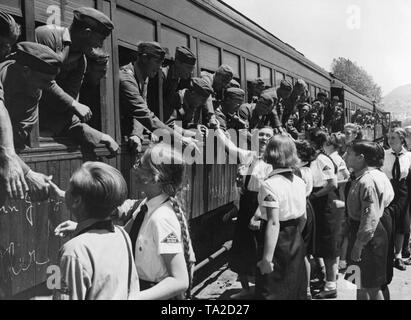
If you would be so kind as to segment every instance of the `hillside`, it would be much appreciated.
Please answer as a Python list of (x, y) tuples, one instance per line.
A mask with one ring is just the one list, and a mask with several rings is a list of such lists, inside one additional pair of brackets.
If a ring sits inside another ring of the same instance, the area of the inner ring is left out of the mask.
[(395, 89), (383, 98), (384, 108), (386, 111), (396, 113), (411, 113), (411, 84), (407, 84), (399, 87)]

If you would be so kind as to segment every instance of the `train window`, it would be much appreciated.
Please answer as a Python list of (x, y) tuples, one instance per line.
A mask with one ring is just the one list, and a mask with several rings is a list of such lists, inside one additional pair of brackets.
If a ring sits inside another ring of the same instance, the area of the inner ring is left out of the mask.
[(162, 24), (161, 31), (161, 45), (166, 48), (168, 48), (170, 56), (174, 58), (176, 47), (180, 46), (184, 46), (188, 47), (189, 41), (189, 37), (188, 35), (175, 30), (163, 25)]
[(263, 80), (267, 86), (271, 87), (272, 85), (272, 76), (271, 78), (272, 73), (270, 68), (263, 66), (261, 66), (260, 72), (260, 76)]
[(144, 41), (155, 41), (156, 37), (156, 22), (139, 16), (134, 13), (125, 10), (118, 7), (116, 11), (117, 17), (116, 17), (118, 24), (116, 27), (118, 33), (118, 39), (132, 46), (136, 46), (139, 42)]
[(314, 102), (316, 99), (316, 94), (315, 87), (314, 85), (310, 85), (310, 94)]
[(285, 78), (286, 80), (290, 82), (290, 83), (294, 85), (293, 77), (292, 77), (288, 75), (286, 75)]
[(22, 16), (21, 4), (21, 0), (4, 0), (0, 1), (2, 2), (0, 6), (1, 9), (4, 10), (9, 13), (14, 15), (15, 14), (19, 16)]
[(254, 62), (247, 60), (246, 63), (246, 77), (247, 81), (252, 81), (258, 78), (258, 64)]
[(91, 7), (95, 8), (96, 0), (81, 0), (61, 1), (39, 0), (35, 0), (35, 19), (43, 23), (48, 22), (50, 18), (52, 23), (66, 27), (70, 25), (73, 19), (73, 10), (80, 7)]
[(258, 72), (258, 64), (254, 62), (246, 60), (246, 69), (247, 89), (247, 100), (249, 104), (253, 101), (253, 97), (258, 95), (255, 91), (255, 86), (253, 85), (253, 81), (257, 78), (259, 77)]
[(131, 62), (136, 60), (137, 58), (137, 53), (135, 50), (122, 46), (119, 45), (118, 47), (119, 61), (119, 66), (123, 66), (128, 64)]
[(223, 64), (226, 64), (233, 68), (234, 78), (238, 80), (237, 81), (241, 78), (240, 75), (240, 58), (238, 55), (225, 51), (223, 53)]
[(202, 70), (214, 71), (219, 67), (220, 63), (220, 49), (217, 47), (202, 41), (200, 43), (200, 52), (199, 54), (200, 66)]
[(284, 80), (285, 77), (284, 74), (278, 71), (275, 71), (275, 76), (276, 86), (279, 86), (282, 80)]

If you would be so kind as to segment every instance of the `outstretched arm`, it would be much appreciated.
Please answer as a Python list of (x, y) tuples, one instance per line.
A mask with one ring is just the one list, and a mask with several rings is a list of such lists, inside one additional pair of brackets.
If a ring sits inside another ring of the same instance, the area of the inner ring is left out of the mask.
[[(6, 190), (7, 194), (11, 198), (19, 198), (23, 200), (25, 193), (29, 190), (24, 175), (29, 169), (17, 155), (14, 148), (12, 124), (7, 110), (2, 100), (0, 100), (0, 183), (2, 187), (2, 190)], [(23, 171), (22, 165), (23, 163), (26, 170), (26, 172)], [(1, 197), (6, 195), (0, 195)]]

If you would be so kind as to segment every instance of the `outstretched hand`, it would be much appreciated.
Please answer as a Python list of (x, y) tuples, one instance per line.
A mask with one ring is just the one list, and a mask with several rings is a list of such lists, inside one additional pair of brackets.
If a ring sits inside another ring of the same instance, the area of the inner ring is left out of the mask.
[(15, 154), (11, 154), (0, 152), (0, 185), (4, 191), (5, 189), (9, 198), (13, 199), (14, 198), (24, 199), (25, 195), (29, 190), (29, 188), (26, 182), (23, 171), (16, 157), (19, 157)]
[(68, 236), (74, 232), (76, 230), (78, 223), (75, 222), (70, 220), (68, 220), (66, 221), (61, 223), (55, 228), (54, 232), (56, 236), (63, 238)]

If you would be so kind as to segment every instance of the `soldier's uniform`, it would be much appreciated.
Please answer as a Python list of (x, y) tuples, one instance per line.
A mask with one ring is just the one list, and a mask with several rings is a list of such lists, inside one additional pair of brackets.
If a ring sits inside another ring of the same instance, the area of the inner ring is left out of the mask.
[(248, 123), (249, 130), (256, 129), (260, 129), (266, 126), (273, 128), (281, 128), (281, 123), (274, 107), (274, 100), (277, 100), (277, 95), (276, 97), (275, 91), (270, 90), (262, 93), (257, 102), (273, 107), (272, 111), (264, 115), (258, 115), (255, 111), (256, 107), (256, 103), (247, 104), (243, 104), (240, 108), (238, 113), (240, 117)]
[[(181, 98), (178, 92), (180, 90), (188, 88), (190, 84), (190, 79), (182, 79), (176, 76), (175, 66), (173, 62), (171, 65), (162, 68), (156, 77), (150, 79), (148, 83), (148, 94), (147, 98), (148, 104), (151, 110), (158, 117), (160, 116), (159, 103), (158, 96), (159, 98), (159, 83), (162, 82), (163, 104), (163, 116), (165, 121), (173, 114), (174, 106), (181, 105)], [(176, 47), (175, 60), (189, 65), (194, 66), (196, 62), (196, 58), (193, 52), (189, 49), (185, 47)]]
[[(136, 136), (143, 140), (143, 135), (146, 129), (151, 133), (157, 129), (166, 129), (167, 127), (150, 109), (147, 104), (147, 94), (148, 78), (144, 78), (141, 71), (136, 64), (131, 63), (120, 68), (120, 95), (121, 117), (121, 129), (122, 135), (127, 137)], [(139, 53), (149, 55), (164, 60), (165, 52), (158, 43), (150, 42), (144, 42), (139, 45)]]
[(28, 89), (22, 82), (21, 66), (27, 66), (36, 71), (47, 74), (56, 75), (59, 71), (61, 65), (61, 61), (58, 55), (49, 48), (45, 46), (29, 42), (22, 42), (17, 45), (17, 52), (11, 57), (15, 60), (9, 60), (0, 64), (0, 100), (2, 100), (9, 113), (13, 129), (14, 144), (17, 151), (24, 149), (31, 131), (34, 125), (38, 120), (38, 107), (39, 101), (42, 95), (42, 90), (39, 88)]
[[(179, 105), (180, 108), (173, 106), (174, 110), (167, 123), (173, 129), (177, 122), (181, 122), (182, 128), (187, 129), (197, 128), (197, 124), (203, 124), (199, 122), (200, 114), (201, 110), (202, 112), (202, 107), (195, 108), (189, 105), (185, 99), (182, 106)], [(190, 88), (188, 88), (185, 94), (193, 93), (205, 99), (212, 94), (213, 90), (206, 80), (199, 78), (192, 78)]]
[[(208, 72), (201, 72), (201, 77), (207, 81), (212, 86), (213, 90), (213, 94), (209, 98), (206, 103), (207, 114), (202, 114), (208, 119), (215, 114), (217, 118), (217, 114), (215, 111), (221, 103), (224, 97), (224, 89), (227, 88), (220, 89), (216, 89), (214, 79), (215, 75)], [(217, 69), (216, 73), (222, 74), (224, 78), (231, 79), (228, 82), (228, 87), (231, 82), (233, 77), (233, 72), (232, 68), (227, 65), (222, 65)]]
[[(42, 130), (49, 131), (55, 136), (68, 136), (76, 140), (81, 144), (96, 146), (101, 141), (102, 133), (81, 122), (78, 116), (73, 113), (72, 108), (73, 101), (78, 99), (80, 89), (87, 66), (87, 62), (84, 52), (77, 53), (70, 50), (72, 43), (69, 29), (57, 26), (51, 26), (47, 25), (36, 28), (36, 41), (49, 47), (61, 56), (63, 63), (61, 71), (52, 84), (44, 93), (40, 105), (40, 127)], [(109, 18), (99, 11), (91, 8), (80, 8), (74, 11), (74, 20), (86, 25), (96, 32), (106, 37), (108, 37), (114, 27)]]

